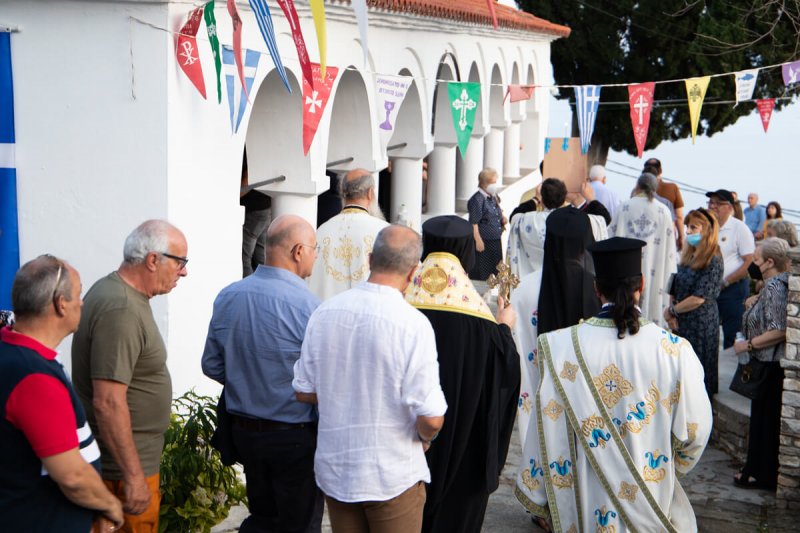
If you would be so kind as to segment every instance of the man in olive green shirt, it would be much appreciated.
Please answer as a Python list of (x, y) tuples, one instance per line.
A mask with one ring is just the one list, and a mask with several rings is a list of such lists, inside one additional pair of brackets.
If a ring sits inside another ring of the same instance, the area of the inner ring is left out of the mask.
[(73, 382), (87, 413), (88, 420), (100, 446), (103, 477), (108, 487), (122, 500), (125, 516), (124, 532), (158, 532), (159, 492), (159, 467), (165, 432), (170, 420), (172, 389), (166, 362), (167, 352), (148, 301), (154, 296), (171, 292), (179, 278), (187, 275), (187, 241), (179, 230), (163, 220), (148, 220), (134, 230), (125, 241), (123, 262), (117, 271), (97, 281), (86, 295), (80, 324), (72, 343)]

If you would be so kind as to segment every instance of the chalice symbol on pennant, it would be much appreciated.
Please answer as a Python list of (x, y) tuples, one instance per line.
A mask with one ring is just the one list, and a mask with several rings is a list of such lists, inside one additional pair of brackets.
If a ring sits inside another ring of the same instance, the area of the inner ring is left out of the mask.
[(390, 115), (395, 106), (395, 101), (384, 101), (384, 106), (386, 113), (386, 117), (384, 122), (379, 125), (381, 129), (389, 131), (393, 129), (392, 125), (390, 121)]

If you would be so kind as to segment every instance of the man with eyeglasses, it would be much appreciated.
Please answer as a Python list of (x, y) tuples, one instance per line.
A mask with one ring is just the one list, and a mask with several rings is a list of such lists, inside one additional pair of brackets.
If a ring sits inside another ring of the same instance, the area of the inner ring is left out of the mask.
[(722, 189), (707, 193), (709, 210), (714, 213), (720, 223), (719, 236), (719, 244), (724, 263), (722, 289), (717, 299), (717, 303), (723, 330), (723, 348), (729, 348), (734, 344), (736, 332), (740, 330), (745, 298), (749, 295), (748, 268), (753, 259), (755, 248), (754, 236), (745, 223), (733, 216), (733, 209), (734, 198), (730, 191)]
[(86, 294), (81, 321), (72, 343), (73, 381), (100, 445), (103, 476), (107, 486), (122, 500), (125, 513), (124, 532), (157, 532), (160, 505), (159, 468), (165, 433), (170, 420), (172, 395), (171, 379), (167, 367), (167, 351), (152, 312), (150, 301), (154, 296), (168, 294), (187, 273), (187, 240), (179, 229), (164, 220), (148, 220), (135, 229), (126, 239), (123, 251), (124, 259), (118, 270), (98, 280)]
[(313, 464), (317, 433), (317, 412), (315, 407), (296, 400), (292, 389), (293, 365), (298, 358), (309, 318), (320, 302), (310, 291), (304, 281), (311, 273), (318, 249), (315, 233), (310, 223), (295, 215), (281, 215), (267, 229), (266, 264), (258, 266), (253, 274), (224, 288), (215, 300), (202, 361), (203, 373), (224, 386), (225, 407), (231, 418), (233, 447), (244, 467), (250, 516), (240, 525), (240, 532), (320, 532), (323, 505), (321, 493), (315, 483)]

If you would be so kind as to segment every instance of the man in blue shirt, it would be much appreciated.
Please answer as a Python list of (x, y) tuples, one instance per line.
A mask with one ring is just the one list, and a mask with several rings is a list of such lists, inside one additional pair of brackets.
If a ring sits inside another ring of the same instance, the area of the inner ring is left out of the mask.
[(232, 419), (234, 445), (244, 467), (250, 516), (241, 523), (240, 531), (245, 533), (273, 531), (290, 532), (321, 531), (322, 495), (316, 485), (313, 466), (318, 419), (316, 407), (296, 401), (292, 384), (294, 363), (298, 358), (309, 318), (320, 302), (309, 290), (304, 280), (311, 274), (318, 248), (314, 229), (302, 218), (292, 215), (283, 215), (274, 220), (267, 231), (267, 261), (250, 276), (223, 289), (215, 301), (202, 361), (203, 373), (223, 385), (227, 409)]
[(755, 192), (748, 195), (748, 207), (744, 209), (744, 222), (753, 234), (756, 240), (759, 240), (763, 238), (763, 231), (766, 220), (766, 211), (764, 206), (758, 205), (758, 196)]

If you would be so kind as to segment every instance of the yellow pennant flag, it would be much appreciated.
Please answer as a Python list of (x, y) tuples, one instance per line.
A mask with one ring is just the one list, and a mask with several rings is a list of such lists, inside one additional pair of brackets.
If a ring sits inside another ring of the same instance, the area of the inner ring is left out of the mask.
[(710, 76), (685, 79), (691, 124), (692, 140), (694, 145), (702, 105), (710, 80)]
[(325, 19), (324, 0), (310, 0), (310, 5), (314, 22), (318, 42), (319, 54), (319, 61), (321, 73), (321, 78), (325, 79), (326, 68), (327, 64), (326, 58), (327, 46), (326, 23)]

